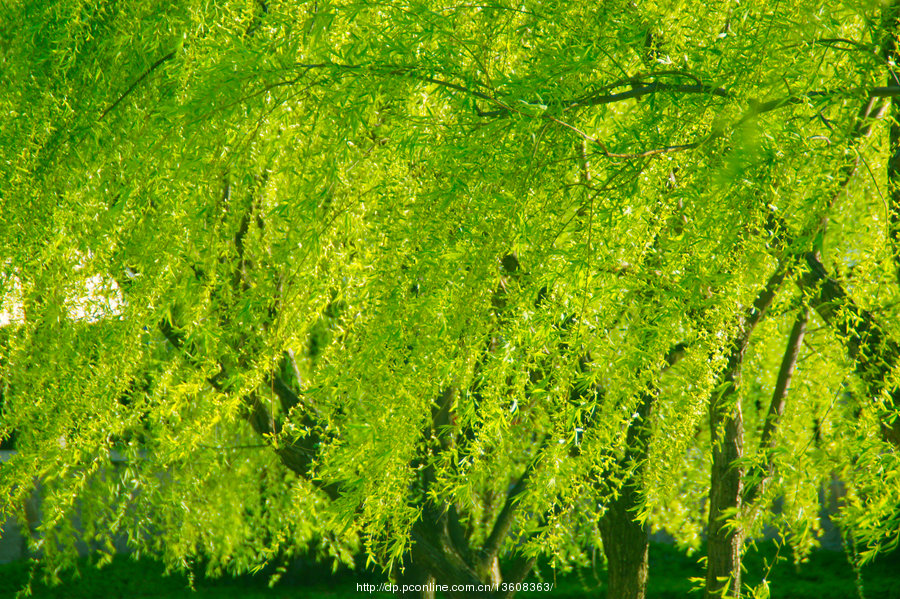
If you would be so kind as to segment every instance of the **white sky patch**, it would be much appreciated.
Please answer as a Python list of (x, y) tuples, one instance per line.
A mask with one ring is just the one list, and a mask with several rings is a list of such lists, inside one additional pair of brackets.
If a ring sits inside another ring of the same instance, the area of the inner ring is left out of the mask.
[(67, 316), (74, 320), (85, 320), (92, 322), (108, 317), (121, 314), (121, 309), (123, 305), (123, 299), (117, 283), (112, 279), (98, 274), (81, 281), (76, 285), (77, 293), (74, 298), (67, 298)]
[[(65, 301), (67, 317), (72, 320), (94, 322), (108, 317), (120, 315), (124, 302), (119, 286), (113, 279), (98, 274), (87, 278), (73, 281), (69, 284), (69, 292)], [(21, 282), (15, 275), (7, 275), (0, 290), (0, 327), (24, 322), (23, 289)]]
[(16, 322), (22, 322), (24, 319), (24, 313), (22, 303), (22, 286), (20, 280), (14, 275), (2, 275), (0, 290), (0, 326), (6, 326)]

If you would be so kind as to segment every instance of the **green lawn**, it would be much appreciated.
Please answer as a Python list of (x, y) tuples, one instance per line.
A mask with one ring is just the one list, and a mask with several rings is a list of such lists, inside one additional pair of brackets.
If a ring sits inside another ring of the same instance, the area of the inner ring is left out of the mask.
[[(100, 571), (83, 562), (78, 575), (65, 577), (62, 585), (50, 588), (38, 582), (33, 585), (33, 597), (40, 599), (232, 599), (343, 598), (360, 597), (356, 583), (377, 583), (382, 579), (374, 573), (344, 571), (332, 576), (329, 568), (314, 565), (293, 572), (286, 581), (269, 588), (265, 577), (211, 580), (198, 576), (192, 591), (184, 575), (164, 576), (162, 565), (150, 560), (135, 561), (121, 556)], [(796, 567), (787, 560), (779, 563), (768, 573), (773, 599), (852, 599), (857, 596), (856, 577), (844, 554), (822, 551), (813, 555), (809, 562)], [(675, 599), (700, 595), (690, 593), (693, 583), (688, 579), (703, 575), (695, 557), (688, 556), (667, 545), (653, 545), (651, 549), (651, 575), (648, 595), (650, 599)], [(556, 599), (603, 596), (604, 571), (600, 568), (555, 576), (552, 570), (544, 569), (543, 581), (556, 583), (553, 592), (519, 593), (519, 597), (538, 596)], [(894, 553), (863, 569), (863, 585), (866, 599), (900, 599), (900, 555)], [(0, 599), (13, 598), (29, 577), (28, 563), (0, 564)], [(763, 546), (759, 552), (750, 552), (746, 559), (745, 583), (755, 584), (762, 580), (764, 559), (771, 560), (775, 550), (770, 546)], [(386, 593), (365, 593), (371, 597), (391, 597)]]

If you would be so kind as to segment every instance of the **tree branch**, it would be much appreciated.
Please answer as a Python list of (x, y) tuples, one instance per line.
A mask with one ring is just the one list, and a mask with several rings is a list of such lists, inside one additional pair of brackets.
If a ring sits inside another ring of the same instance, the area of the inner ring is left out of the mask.
[[(536, 101), (522, 101), (524, 105), (534, 107), (549, 106), (560, 107), (564, 110), (581, 107), (591, 107), (636, 99), (663, 92), (706, 95), (733, 100), (734, 94), (723, 88), (704, 84), (695, 76), (678, 71), (664, 71), (643, 76), (626, 78), (607, 85), (602, 89), (607, 90), (627, 85), (633, 86), (630, 90), (616, 93), (595, 93), (568, 100), (548, 100), (546, 104)], [(289, 85), (297, 83), (308, 71), (327, 69), (343, 71), (364, 71), (391, 76), (398, 76), (436, 85), (460, 92), (496, 105), (498, 109), (491, 111), (477, 111), (478, 115), (484, 117), (503, 117), (522, 112), (488, 92), (483, 92), (446, 79), (442, 79), (423, 73), (421, 66), (411, 65), (373, 64), (369, 65), (341, 63), (327, 61), (318, 63), (299, 63), (294, 66), (302, 71), (297, 76), (275, 85)], [(857, 95), (884, 98), (900, 96), (900, 81), (885, 86), (863, 87), (828, 90), (813, 90), (800, 94), (795, 94), (764, 101), (756, 99), (749, 99), (750, 109), (739, 123), (753, 116), (786, 106), (800, 104), (816, 98)], [(680, 76), (693, 80), (694, 84), (676, 84), (655, 80), (648, 82), (644, 80), (648, 77), (658, 78), (662, 76)], [(484, 84), (477, 86), (487, 89)]]
[(788, 390), (801, 348), (809, 316), (809, 307), (803, 307), (798, 314), (791, 331), (776, 381), (776, 385), (768, 410), (759, 444), (759, 454), (763, 456), (763, 464), (755, 474), (756, 481), (748, 484), (744, 494), (744, 504), (746, 508), (753, 509), (758, 498), (764, 494), (773, 474), (774, 465), (775, 433), (784, 412)]
[[(501, 259), (502, 271), (498, 284), (491, 297), (492, 311), (497, 319), (497, 324), (486, 341), (485, 346), (475, 365), (469, 395), (474, 402), (475, 412), (478, 412), (483, 399), (482, 394), (483, 382), (481, 378), (482, 372), (487, 362), (495, 350), (498, 342), (497, 333), (506, 319), (505, 311), (507, 303), (507, 278), (515, 276), (520, 270), (520, 265), (514, 252), (506, 255)], [(474, 422), (468, 422), (458, 436), (458, 453), (460, 458), (457, 462), (457, 466), (466, 461), (478, 436), (480, 425)]]
[(517, 591), (515, 586), (524, 581), (533, 569), (536, 563), (536, 557), (525, 558), (520, 556), (514, 563), (507, 576), (503, 579), (508, 585), (507, 590), (499, 595), (504, 599), (511, 599)]
[(790, 333), (788, 343), (781, 364), (777, 378), (775, 388), (762, 433), (760, 443), (760, 449), (770, 450), (775, 448), (775, 440), (774, 436), (780, 419), (784, 412), (785, 402), (802, 344), (809, 316), (809, 309), (805, 307), (798, 314)]
[(733, 96), (725, 89), (702, 84), (686, 85), (670, 84), (657, 81), (646, 84), (642, 84), (637, 79), (631, 90), (612, 94), (596, 94), (568, 103), (566, 108), (586, 107), (603, 105), (635, 99), (662, 92), (668, 92), (688, 94), (699, 94), (710, 95), (723, 98), (729, 98)]
[(270, 382), (272, 390), (278, 398), (285, 417), (288, 417), (297, 406), (303, 406), (304, 410), (304, 419), (309, 418), (309, 413), (317, 417), (319, 416), (318, 410), (307, 402), (302, 399), (298, 394), (294, 392), (281, 376), (274, 372), (270, 376)]
[(174, 58), (176, 52), (172, 51), (165, 55), (154, 63), (140, 76), (129, 86), (127, 90), (123, 93), (109, 106), (103, 110), (98, 120), (102, 120), (126, 98), (131, 94), (140, 83), (164, 63)]
[(549, 444), (549, 435), (544, 435), (538, 449), (533, 457), (528, 463), (523, 473), (514, 485), (509, 490), (504, 505), (496, 519), (492, 529), (481, 551), (481, 568), (487, 568), (498, 556), (503, 543), (512, 525), (516, 506), (520, 497), (527, 489), (539, 461)]
[[(305, 410), (300, 423), (306, 430), (306, 437), (286, 440), (278, 438), (282, 431), (282, 427), (266, 407), (256, 391), (243, 398), (242, 416), (251, 426), (255, 432), (266, 440), (278, 456), (282, 464), (324, 492), (332, 499), (336, 499), (340, 494), (338, 485), (315, 479), (311, 472), (322, 438), (317, 429), (317, 421), (312, 417), (317, 414), (314, 409)], [(159, 322), (158, 327), (163, 336), (195, 366), (199, 366), (199, 362), (192, 348), (181, 333), (172, 324), (169, 319), (163, 319)], [(273, 373), (270, 377), (273, 392), (279, 397), (282, 407), (288, 406), (286, 413), (294, 406), (303, 404), (302, 400), (288, 387), (280, 377)], [(218, 391), (224, 391), (221, 380), (228, 376), (225, 367), (220, 364), (218, 374), (207, 379), (211, 386)]]
[(900, 346), (870, 312), (858, 306), (839, 282), (831, 277), (815, 252), (810, 252), (805, 256), (808, 268), (802, 279), (802, 286), (808, 290), (810, 306), (835, 330), (842, 339), (856, 372), (867, 386), (874, 400), (884, 392), (886, 414), (881, 417), (882, 435), (896, 447), (900, 449), (900, 423), (896, 418), (897, 407), (900, 402), (900, 388), (896, 384), (888, 388), (888, 383), (900, 357)]
[(321, 435), (313, 428), (307, 428), (307, 436), (303, 438), (288, 440), (278, 438), (283, 430), (267, 409), (258, 394), (254, 392), (245, 398), (246, 409), (243, 414), (245, 420), (249, 423), (256, 433), (268, 441), (283, 465), (305, 480), (321, 490), (333, 500), (338, 498), (340, 494), (339, 484), (323, 482), (313, 476), (312, 467), (318, 454), (318, 447), (322, 440)]
[(785, 262), (781, 261), (760, 291), (739, 326), (731, 346), (726, 367), (719, 376), (720, 385), (713, 392), (709, 402), (709, 422), (712, 450), (712, 463), (710, 479), (708, 525), (708, 557), (706, 579), (706, 596), (710, 598), (722, 595), (739, 596), (743, 532), (742, 528), (729, 526), (725, 519), (728, 514), (742, 511), (744, 468), (740, 463), (743, 453), (744, 436), (742, 411), (738, 393), (744, 359), (752, 333), (771, 305), (786, 273)]
[[(811, 91), (805, 94), (784, 97), (763, 102), (753, 99), (749, 101), (750, 106), (744, 115), (729, 127), (716, 127), (708, 134), (688, 143), (668, 145), (641, 151), (628, 153), (611, 152), (603, 142), (574, 126), (551, 115), (541, 116), (575, 132), (585, 140), (595, 144), (600, 150), (601, 155), (608, 158), (623, 159), (635, 159), (695, 149), (721, 136), (726, 132), (762, 114), (788, 106), (801, 104), (813, 98), (837, 95), (842, 92)], [(876, 98), (894, 97), (900, 95), (900, 86), (889, 86), (855, 90), (851, 91), (868, 94), (867, 103), (869, 108), (862, 111), (866, 119), (877, 119), (881, 113), (881, 103), (875, 102)], [(871, 131), (871, 123), (858, 118), (854, 125), (855, 131), (852, 137), (864, 137)]]
[[(900, 104), (892, 97), (890, 104), (889, 157), (887, 164), (887, 178), (889, 218), (889, 231), (896, 278), (900, 285)], [(885, 28), (884, 42), (882, 46), (882, 55), (888, 67), (887, 86), (900, 86), (900, 78), (896, 66), (900, 59), (900, 46), (895, 34), (900, 28), (900, 2), (895, 1), (885, 8), (884, 24)]]

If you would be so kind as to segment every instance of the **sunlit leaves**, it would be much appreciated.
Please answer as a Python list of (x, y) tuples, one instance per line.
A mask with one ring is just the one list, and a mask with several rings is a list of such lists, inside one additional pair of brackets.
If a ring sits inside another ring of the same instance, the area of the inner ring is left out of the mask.
[[(0, 281), (8, 342), (1, 347), (4, 427), (17, 430), (20, 455), (3, 466), (4, 488), (20, 499), (32, 475), (43, 477), (58, 530), (45, 538), (73, 549), (65, 518), (81, 501), (97, 523), (85, 532), (109, 552), (107, 529), (165, 554), (173, 565), (205, 555), (212, 570), (243, 570), (311, 542), (344, 559), (362, 538), (373, 558), (394, 566), (409, 546), (409, 530), (427, 505), (457, 504), (473, 540), (484, 540), (511, 484), (537, 455), (534, 491), (524, 494), (513, 537), (572, 561), (595, 534), (595, 521), (635, 464), (619, 464), (641, 392), (659, 390), (641, 514), (691, 547), (699, 543), (709, 444), (705, 408), (742, 316), (776, 264), (822, 240), (825, 259), (859, 303), (895, 328), (896, 314), (882, 196), (885, 125), (859, 140), (849, 132), (866, 88), (881, 80), (873, 30), (875, 3), (699, 6), (692, 2), (516, 3), (193, 2), (179, 6), (65, 1), (40, 9), (22, 2), (4, 8), (3, 22), (25, 22), (2, 30), (0, 150)], [(863, 398), (836, 336), (814, 320), (778, 438), (777, 481), (763, 501), (784, 497), (782, 514), (755, 523), (774, 521), (801, 552), (815, 544), (817, 489), (835, 473), (849, 484), (845, 523), (871, 542), (888, 544), (882, 524), (896, 517), (896, 465), (880, 454), (878, 398)], [(803, 300), (790, 273), (781, 296), (750, 345), (742, 391), (750, 445), (756, 442), (787, 327)], [(335, 502), (285, 470), (272, 449), (319, 438), (307, 477), (340, 485)], [(280, 432), (258, 436), (246, 422), (251, 396), (264, 405)], [(272, 384), (274, 372), (286, 372), (303, 405), (282, 406)], [(438, 397), (454, 388), (446, 422), (433, 426)], [(687, 346), (685, 361), (665, 370), (665, 356), (676, 343)], [(856, 162), (864, 166), (849, 184), (843, 174)], [(657, 85), (641, 96), (616, 96)], [(815, 230), (828, 217), (827, 238)], [(111, 450), (127, 457), (111, 466)]]

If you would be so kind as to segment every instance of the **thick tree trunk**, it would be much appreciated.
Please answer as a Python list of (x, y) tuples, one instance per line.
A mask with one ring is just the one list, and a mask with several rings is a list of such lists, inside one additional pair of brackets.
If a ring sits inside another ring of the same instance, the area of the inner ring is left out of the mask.
[(631, 509), (641, 502), (638, 489), (632, 484), (623, 489), (615, 502), (611, 505), (600, 523), (604, 551), (608, 561), (608, 580), (607, 599), (645, 599), (648, 576), (648, 532), (647, 527), (634, 520), (636, 515)]
[(405, 567), (403, 571), (397, 575), (395, 581), (399, 588), (398, 596), (407, 599), (434, 599), (435, 595), (433, 588), (435, 580), (425, 569), (414, 563), (410, 563)]
[[(739, 598), (740, 592), (741, 554), (743, 542), (743, 530), (741, 526), (729, 526), (727, 519), (741, 516), (744, 469), (735, 462), (743, 456), (743, 423), (740, 403), (735, 392), (735, 387), (731, 387), (731, 392), (720, 393), (710, 407), (710, 421), (713, 449), (708, 525), (708, 557), (706, 587), (706, 598), (722, 596)], [(734, 399), (733, 406), (729, 409), (730, 398)]]
[[(651, 418), (658, 394), (658, 388), (654, 385), (641, 394), (636, 416), (629, 425), (626, 437), (626, 451), (620, 463), (626, 475), (618, 496), (608, 507), (599, 525), (608, 566), (607, 599), (641, 599), (645, 597), (649, 571), (648, 551), (649, 547), (649, 531), (646, 525), (637, 521), (638, 511), (644, 503), (643, 481), (652, 435)], [(680, 343), (673, 346), (666, 355), (666, 365), (662, 368), (661, 375), (684, 356), (686, 345)]]
[(626, 441), (626, 452), (622, 464), (628, 473), (617, 498), (608, 508), (599, 524), (604, 550), (608, 564), (607, 599), (645, 599), (649, 568), (648, 559), (648, 530), (646, 525), (636, 521), (637, 511), (643, 503), (642, 479), (649, 450), (651, 429), (649, 421), (656, 397), (655, 390), (643, 393), (637, 409), (637, 417), (629, 425)]

